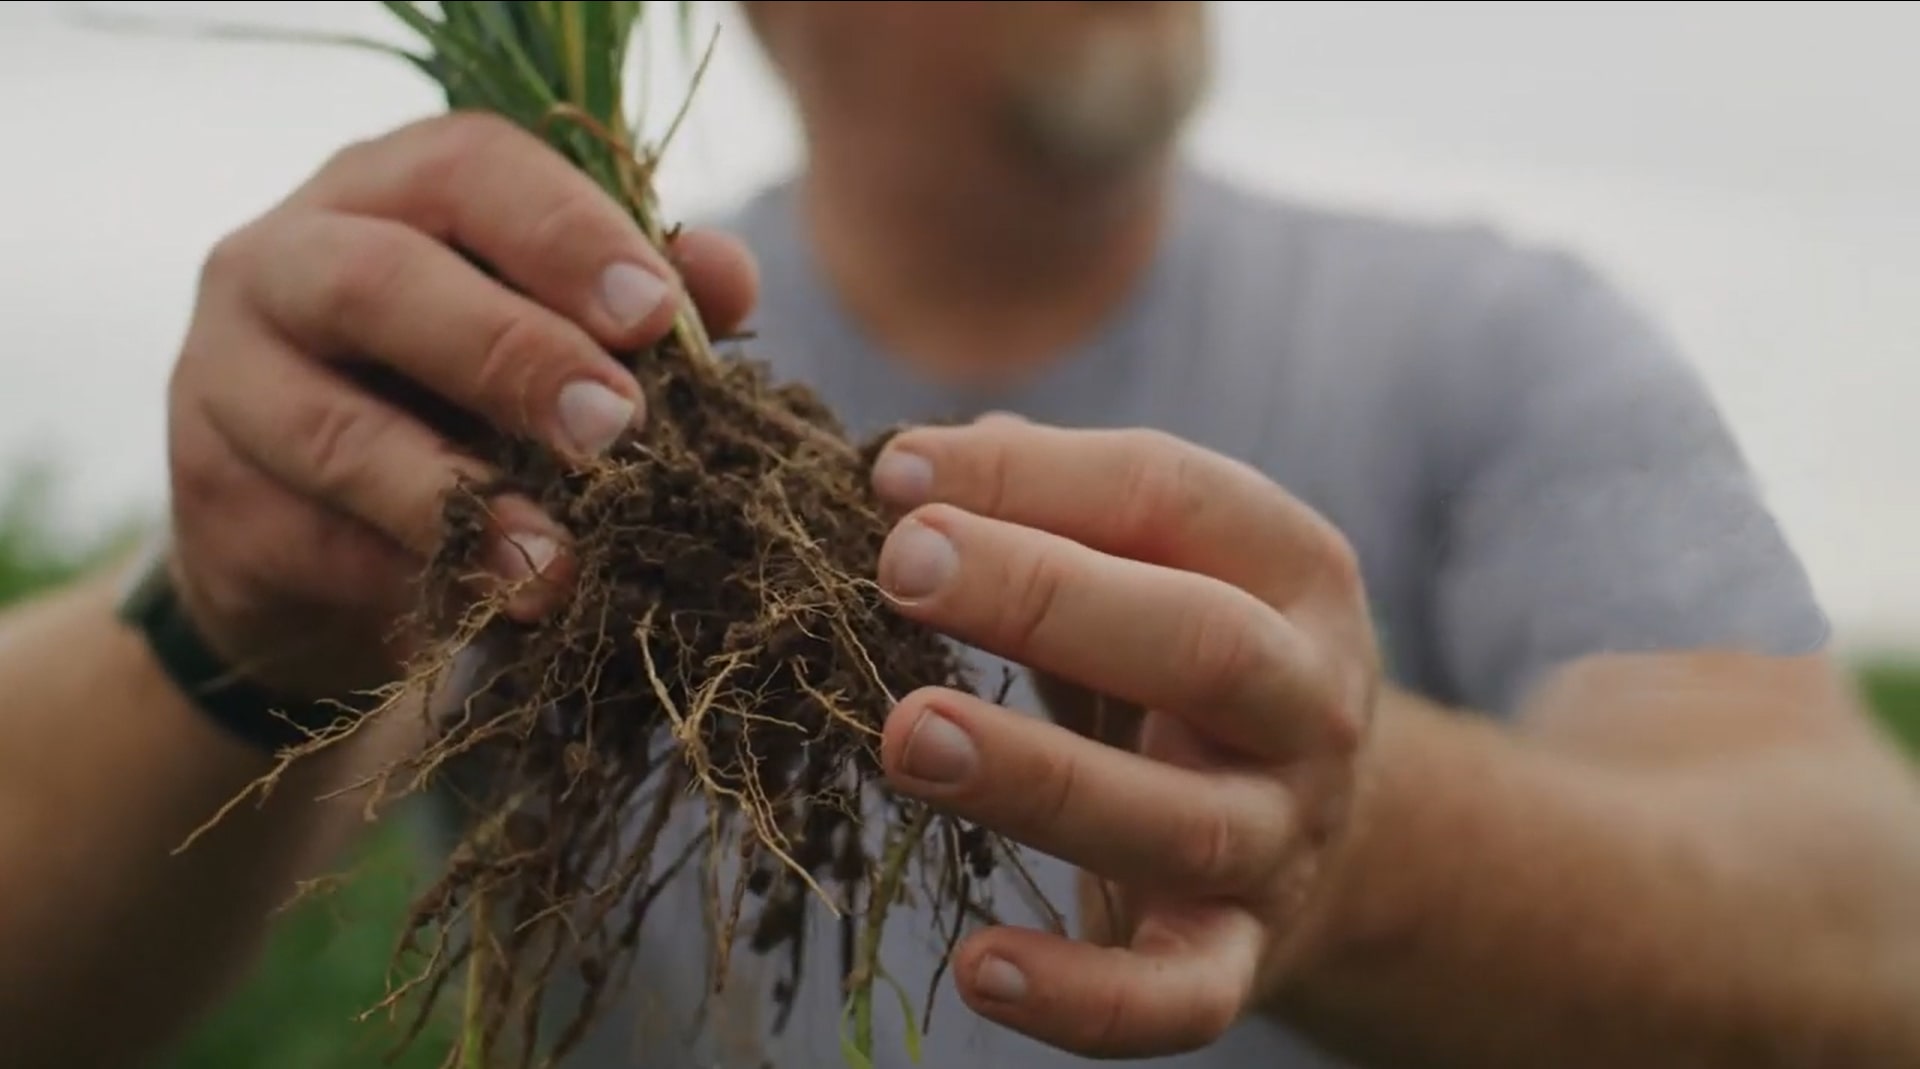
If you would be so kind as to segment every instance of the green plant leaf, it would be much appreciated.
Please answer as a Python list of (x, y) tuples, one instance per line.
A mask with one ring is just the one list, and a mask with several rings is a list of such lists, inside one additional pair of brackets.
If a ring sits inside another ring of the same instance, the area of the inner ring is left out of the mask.
[(916, 1065), (920, 1063), (922, 1054), (922, 1037), (909, 995), (903, 986), (890, 974), (883, 971), (878, 975), (893, 991), (897, 998), (904, 1024), (905, 1041), (910, 1060)]
[(839, 1030), (839, 1037), (842, 1058), (848, 1069), (873, 1069), (872, 1061), (868, 1054), (860, 1049), (854, 1037), (851, 1018), (856, 1014), (862, 996), (857, 994), (849, 998), (842, 1011)]

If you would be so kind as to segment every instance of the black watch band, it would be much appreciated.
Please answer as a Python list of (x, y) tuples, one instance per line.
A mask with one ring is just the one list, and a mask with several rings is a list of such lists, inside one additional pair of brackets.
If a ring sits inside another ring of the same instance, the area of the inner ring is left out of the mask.
[(165, 543), (155, 543), (136, 570), (117, 610), (120, 619), (141, 633), (165, 673), (193, 705), (227, 733), (262, 751), (275, 752), (304, 743), (337, 722), (348, 710), (338, 702), (286, 698), (251, 681), (232, 669), (204, 639), (178, 595), (168, 569)]

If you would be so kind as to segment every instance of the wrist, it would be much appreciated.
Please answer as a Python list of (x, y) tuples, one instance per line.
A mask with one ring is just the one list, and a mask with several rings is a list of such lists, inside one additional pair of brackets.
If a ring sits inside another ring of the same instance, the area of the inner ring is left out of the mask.
[(1343, 998), (1357, 977), (1394, 969), (1399, 962), (1417, 956), (1436, 919), (1448, 913), (1447, 902), (1472, 890), (1462, 882), (1472, 877), (1459, 862), (1473, 844), (1478, 817), (1467, 802), (1477, 787), (1500, 775), (1491, 765), (1506, 747), (1497, 727), (1433, 706), (1390, 689), (1383, 689), (1372, 737), (1357, 768), (1350, 807), (1341, 835), (1320, 853), (1312, 885), (1280, 932), (1264, 1009), (1283, 1018), (1312, 1018)]
[(355, 711), (345, 704), (290, 696), (263, 684), (235, 666), (212, 644), (181, 591), (168, 539), (150, 541), (124, 580), (115, 610), (119, 620), (138, 634), (175, 691), (194, 709), (231, 736), (261, 751), (278, 752), (304, 743)]

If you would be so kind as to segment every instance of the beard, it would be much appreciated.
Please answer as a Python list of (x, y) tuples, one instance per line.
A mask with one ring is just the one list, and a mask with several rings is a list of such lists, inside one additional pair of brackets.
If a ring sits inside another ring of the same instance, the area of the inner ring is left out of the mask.
[(1093, 27), (1069, 47), (1029, 58), (1014, 74), (1006, 111), (1007, 129), (1021, 150), (1049, 169), (1083, 178), (1129, 172), (1169, 150), (1210, 86), (1210, 52), (1203, 20), (1185, 19), (1170, 27), (1145, 26), (1126, 20)]

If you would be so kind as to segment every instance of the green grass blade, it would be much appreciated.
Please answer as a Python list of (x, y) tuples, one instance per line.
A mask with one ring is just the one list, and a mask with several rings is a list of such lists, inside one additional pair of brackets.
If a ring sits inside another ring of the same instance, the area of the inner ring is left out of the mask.
[(557, 63), (567, 76), (567, 97), (577, 102), (588, 101), (592, 92), (592, 77), (588, 34), (590, 26), (604, 10), (601, 5), (564, 3), (555, 0), (545, 5), (549, 21), (556, 27)]
[(585, 4), (580, 21), (580, 47), (578, 55), (581, 71), (581, 90), (576, 101), (590, 114), (617, 120), (622, 112), (622, 87), (624, 83), (625, 33), (631, 24), (620, 10), (633, 5), (607, 3)]
[(550, 107), (566, 89), (548, 76), (559, 72), (542, 70), (529, 50), (543, 50), (544, 24), (538, 17), (536, 9), (529, 7), (512, 14), (497, 0), (472, 0), (465, 4), (445, 4), (449, 13), (459, 7), (468, 11), (487, 35), (495, 55), (511, 66), (525, 88)]
[(878, 977), (889, 986), (896, 996), (904, 1024), (904, 1034), (909, 1060), (918, 1066), (922, 1059), (922, 1037), (910, 997), (904, 987), (889, 973), (882, 971)]
[(384, 7), (406, 25), (431, 43), (439, 43), (441, 25), (420, 9), (419, 5), (409, 0), (379, 0)]
[(839, 1030), (839, 1039), (842, 1059), (846, 1069), (874, 1069), (872, 1060), (868, 1053), (862, 1050), (854, 1035), (857, 1029), (854, 1019), (860, 1011), (858, 996), (846, 1003), (841, 1014)]

